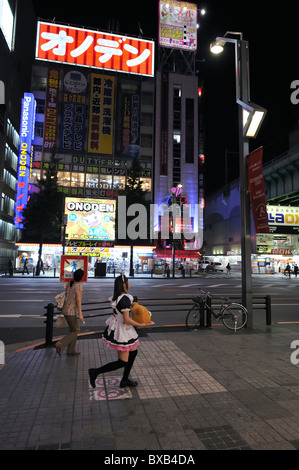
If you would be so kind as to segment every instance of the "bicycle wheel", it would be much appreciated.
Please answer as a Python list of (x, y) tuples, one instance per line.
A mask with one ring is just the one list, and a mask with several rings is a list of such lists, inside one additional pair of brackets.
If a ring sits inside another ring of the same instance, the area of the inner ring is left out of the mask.
[(236, 331), (242, 328), (246, 325), (248, 317), (247, 309), (243, 305), (236, 303), (231, 303), (224, 308), (222, 312), (222, 322), (228, 329)]
[(192, 328), (196, 327), (194, 326), (199, 326), (200, 318), (199, 310), (197, 306), (195, 305), (193, 305), (193, 306), (189, 311), (186, 317), (186, 326)]

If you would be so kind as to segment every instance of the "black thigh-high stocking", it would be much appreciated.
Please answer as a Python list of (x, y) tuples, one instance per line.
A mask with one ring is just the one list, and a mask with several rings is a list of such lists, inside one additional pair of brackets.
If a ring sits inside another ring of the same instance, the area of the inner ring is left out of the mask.
[(127, 362), (120, 360), (122, 359), (117, 359), (119, 360), (107, 364), (99, 368), (93, 369), (89, 369), (90, 382), (93, 388), (95, 388), (95, 382), (97, 375), (108, 372), (112, 371), (125, 367), (127, 364)]
[(137, 348), (136, 350), (130, 351), (128, 361), (125, 366), (122, 381), (128, 381), (130, 372), (132, 368), (133, 364), (138, 353), (138, 352)]

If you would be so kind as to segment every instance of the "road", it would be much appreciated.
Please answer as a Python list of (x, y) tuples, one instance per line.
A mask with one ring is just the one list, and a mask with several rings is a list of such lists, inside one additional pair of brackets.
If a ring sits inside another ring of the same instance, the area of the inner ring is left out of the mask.
[[(6, 344), (18, 343), (45, 338), (45, 306), (49, 303), (55, 303), (55, 295), (63, 289), (57, 278), (35, 278), (29, 277), (0, 277), (0, 339)], [(152, 309), (155, 326), (174, 325), (183, 325), (187, 311), (186, 298), (190, 298), (198, 293), (198, 288), (206, 290), (217, 296), (235, 296), (241, 294), (241, 279), (239, 274), (234, 273), (230, 276), (223, 273), (212, 273), (198, 278), (160, 278), (135, 278), (130, 281), (132, 294), (137, 295), (140, 301)], [(270, 295), (272, 308), (272, 324), (279, 322), (298, 322), (299, 329), (299, 278), (291, 278), (281, 275), (253, 275), (253, 296), (261, 296)], [(83, 303), (106, 301), (113, 292), (113, 278), (90, 278), (84, 286)], [(85, 312), (86, 323), (81, 332), (96, 331), (103, 329), (107, 316), (98, 316), (98, 311)], [(254, 311), (253, 321), (266, 324), (265, 310)], [(149, 306), (147, 301), (141, 299), (160, 299), (159, 307)], [(54, 329), (54, 336), (61, 334), (61, 330)], [(83, 309), (98, 307), (93, 305), (83, 307)], [(172, 305), (166, 300), (172, 298)]]

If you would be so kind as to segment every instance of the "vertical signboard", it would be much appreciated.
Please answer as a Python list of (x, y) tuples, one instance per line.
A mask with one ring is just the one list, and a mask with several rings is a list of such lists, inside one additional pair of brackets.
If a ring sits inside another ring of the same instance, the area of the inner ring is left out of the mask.
[(65, 74), (63, 82), (63, 91), (61, 117), (60, 134), (60, 148), (62, 151), (77, 152), (83, 152), (84, 150), (86, 111), (86, 97), (87, 79), (83, 73), (76, 71), (70, 71)]
[(31, 174), (32, 158), (33, 149), (32, 142), (34, 138), (35, 113), (36, 109), (36, 102), (32, 93), (25, 93), (22, 102), (21, 114), (20, 133), (20, 142), (17, 175), (16, 201), (15, 208), (15, 216), (14, 221), (16, 229), (20, 229), (24, 228), (22, 211), (27, 205), (29, 190), (29, 182)]
[(140, 106), (141, 86), (140, 82), (120, 80), (118, 82), (117, 99), (117, 120), (116, 143), (116, 153), (122, 155), (127, 155), (133, 157), (140, 154)]
[(167, 176), (168, 174), (168, 75), (166, 74), (162, 74), (161, 97), (160, 103), (161, 127), (160, 161), (160, 175)]
[(48, 69), (47, 87), (46, 104), (45, 119), (44, 136), (44, 140), (43, 147), (45, 151), (53, 149), (56, 143), (57, 137), (58, 111), (59, 95), (60, 73), (59, 69), (54, 68), (50, 66)]
[(110, 76), (95, 74), (91, 74), (90, 101), (89, 131), (88, 138), (88, 152), (93, 153), (112, 154), (113, 140), (113, 116), (114, 96), (115, 78)]
[(195, 4), (185, 2), (164, 0), (159, 0), (159, 46), (190, 51), (197, 51), (197, 5)]
[(260, 147), (248, 155), (248, 173), (249, 189), (251, 200), (252, 209), (255, 225), (256, 233), (268, 233), (269, 231), (268, 219), (266, 205), (265, 189), (263, 172), (262, 161), (263, 153), (263, 149), (264, 148)]

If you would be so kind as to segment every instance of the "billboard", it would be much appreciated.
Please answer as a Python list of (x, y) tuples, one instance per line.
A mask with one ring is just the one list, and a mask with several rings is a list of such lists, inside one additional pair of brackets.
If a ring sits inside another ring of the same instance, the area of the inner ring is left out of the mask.
[(93, 74), (91, 74), (90, 95), (90, 109), (88, 142), (88, 152), (91, 153), (112, 154), (113, 144), (113, 120), (114, 98), (115, 78), (107, 75)]
[(91, 67), (104, 70), (108, 70), (150, 76), (154, 76), (154, 41), (113, 34), (70, 26), (48, 23), (39, 21), (37, 26), (36, 59), (80, 66)]
[(29, 182), (31, 174), (33, 149), (32, 142), (34, 138), (35, 115), (36, 107), (36, 102), (33, 93), (25, 93), (22, 102), (20, 129), (20, 141), (17, 174), (16, 196), (15, 213), (14, 223), (16, 228), (20, 229), (24, 228), (22, 212), (27, 205), (29, 193)]
[(45, 113), (44, 136), (43, 147), (45, 151), (50, 150), (56, 145), (57, 137), (58, 115), (59, 95), (60, 77), (60, 73), (59, 69), (50, 66), (48, 70), (47, 85), (46, 106)]
[(61, 115), (60, 136), (60, 148), (62, 151), (73, 152), (84, 152), (86, 111), (86, 100), (87, 78), (83, 73), (74, 70), (65, 72), (63, 83), (63, 94)]
[(116, 123), (117, 127), (116, 134), (116, 153), (119, 155), (126, 155), (132, 157), (140, 155), (140, 103), (141, 85), (140, 81), (134, 81), (118, 80), (117, 101), (117, 110)]
[(90, 240), (111, 241), (115, 240), (115, 222), (116, 200), (106, 199), (73, 198), (67, 197), (65, 200), (65, 214), (67, 217), (66, 240)]
[(167, 47), (175, 49), (179, 49), (189, 51), (197, 51), (197, 5), (195, 4), (170, 0), (159, 0), (159, 45), (163, 47)]

